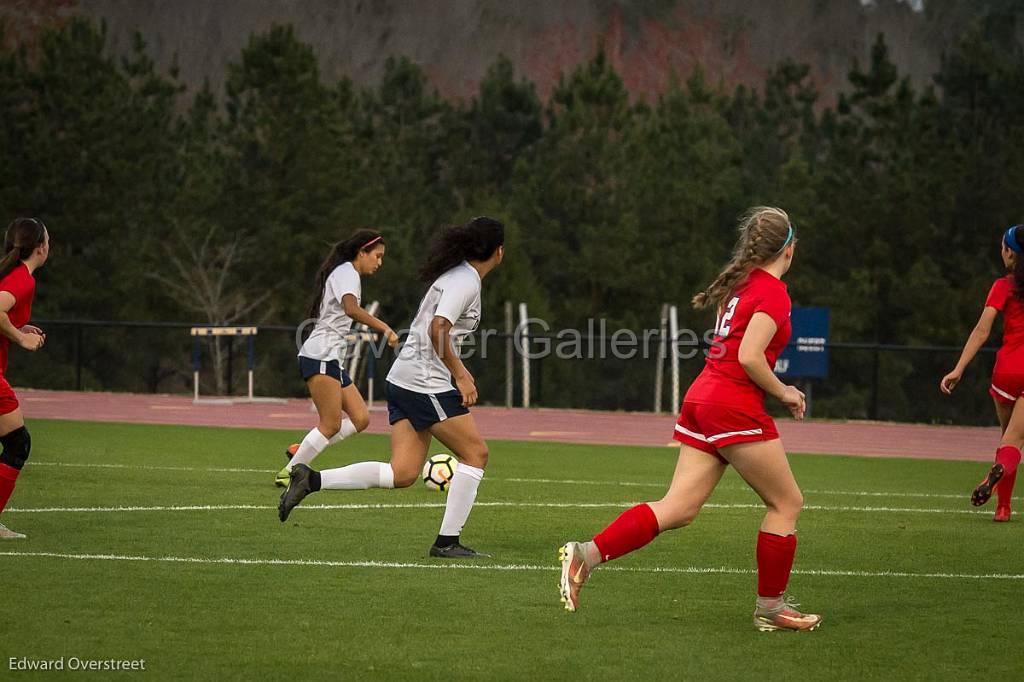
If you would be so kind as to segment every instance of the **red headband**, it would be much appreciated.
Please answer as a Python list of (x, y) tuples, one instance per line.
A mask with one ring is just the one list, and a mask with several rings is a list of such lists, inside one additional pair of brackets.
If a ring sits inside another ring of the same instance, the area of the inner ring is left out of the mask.
[(382, 236), (377, 236), (366, 243), (362, 246), (360, 250), (364, 250), (368, 248), (379, 241), (382, 240)]

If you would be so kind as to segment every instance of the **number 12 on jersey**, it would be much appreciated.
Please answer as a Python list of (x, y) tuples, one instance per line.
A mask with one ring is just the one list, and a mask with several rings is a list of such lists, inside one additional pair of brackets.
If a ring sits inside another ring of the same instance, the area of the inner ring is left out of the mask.
[(739, 301), (739, 297), (733, 297), (726, 306), (724, 313), (720, 312), (716, 317), (715, 332), (715, 336), (723, 338), (727, 337), (731, 330), (731, 321), (735, 313)]

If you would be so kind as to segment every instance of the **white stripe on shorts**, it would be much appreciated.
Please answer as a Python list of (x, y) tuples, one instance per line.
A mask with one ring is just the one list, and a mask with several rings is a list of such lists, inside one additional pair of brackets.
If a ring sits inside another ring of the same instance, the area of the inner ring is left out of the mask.
[(1010, 394), (1000, 389), (993, 384), (992, 383), (991, 389), (1001, 396), (1007, 399), (1012, 401), (1016, 401), (1016, 398)]
[(691, 437), (703, 442), (708, 442), (709, 439), (702, 435), (691, 431), (680, 425), (676, 423), (675, 430), (683, 434)]
[(734, 436), (760, 435), (764, 432), (762, 428), (738, 431), (722, 433), (707, 437), (707, 442), (712, 443), (718, 440)]
[(327, 374), (327, 365), (326, 361), (321, 361), (320, 364), (320, 374)]
[(440, 421), (444, 421), (448, 418), (446, 414), (443, 410), (439, 402), (434, 394), (427, 394), (435, 410)]

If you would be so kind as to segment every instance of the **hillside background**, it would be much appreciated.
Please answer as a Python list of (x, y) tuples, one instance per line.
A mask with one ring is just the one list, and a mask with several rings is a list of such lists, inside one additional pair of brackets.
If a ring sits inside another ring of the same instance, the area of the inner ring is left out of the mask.
[[(561, 76), (591, 58), (601, 44), (632, 96), (649, 98), (665, 91), (673, 72), (685, 78), (699, 63), (714, 80), (730, 87), (740, 84), (759, 87), (773, 66), (786, 57), (811, 66), (810, 77), (826, 103), (834, 101), (854, 60), (867, 61), (874, 36), (885, 33), (893, 62), (920, 87), (938, 70), (942, 51), (971, 20), (1002, 13), (1012, 17), (1017, 0), (770, 0), (649, 0), (625, 2), (610, 0), (436, 0), (0, 0), (0, 13), (11, 26), (6, 40), (31, 45), (43, 27), (61, 25), (75, 14), (107, 22), (111, 44), (122, 51), (129, 49), (133, 32), (141, 31), (159, 68), (167, 69), (176, 58), (183, 80), (195, 88), (207, 78), (217, 89), (223, 82), (228, 63), (242, 50), (251, 35), (275, 23), (293, 25), (297, 38), (313, 47), (327, 81), (348, 77), (361, 87), (379, 83), (387, 56), (404, 55), (423, 69), (430, 84), (446, 97), (470, 98), (475, 95), (489, 65), (502, 53), (546, 98)], [(1002, 27), (1020, 44), (1024, 43), (1024, 28), (1011, 20)]]

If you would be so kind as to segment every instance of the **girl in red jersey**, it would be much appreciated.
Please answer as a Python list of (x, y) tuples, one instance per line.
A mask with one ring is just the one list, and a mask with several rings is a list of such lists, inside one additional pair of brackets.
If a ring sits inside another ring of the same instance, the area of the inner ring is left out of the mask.
[[(46, 262), (49, 251), (48, 231), (40, 220), (29, 218), (17, 218), (8, 226), (5, 239), (5, 254), (0, 263), (0, 371), (0, 468), (0, 513), (2, 513), (15, 487), (18, 476), (30, 453), (31, 441), (17, 397), (5, 378), (8, 360), (8, 350), (12, 341), (26, 350), (35, 351), (42, 347), (45, 341), (45, 334), (38, 328), (28, 324), (35, 287), (33, 272)], [(24, 535), (10, 530), (0, 522), (0, 539), (22, 539)]]
[(757, 539), (758, 593), (753, 623), (760, 630), (812, 630), (820, 624), (821, 615), (800, 613), (784, 595), (796, 551), (796, 522), (803, 505), (802, 494), (793, 475), (773, 420), (765, 412), (764, 401), (767, 393), (782, 401), (797, 420), (804, 416), (804, 396), (797, 388), (783, 384), (771, 370), (790, 336), (790, 299), (781, 278), (789, 270), (795, 250), (794, 232), (786, 213), (779, 208), (755, 207), (744, 216), (732, 260), (706, 290), (693, 298), (694, 307), (717, 309), (714, 347), (702, 372), (686, 393), (674, 436), (681, 444), (677, 466), (668, 492), (661, 500), (630, 508), (589, 542), (569, 542), (560, 549), (562, 567), (560, 590), (567, 611), (578, 609), (580, 590), (595, 566), (643, 547), (662, 531), (683, 527), (693, 521), (731, 463), (768, 507)]
[(1001, 253), (1004, 265), (1011, 273), (995, 281), (989, 293), (979, 321), (970, 335), (955, 368), (940, 381), (940, 389), (949, 396), (961, 378), (963, 372), (989, 337), (993, 323), (1001, 311), (1004, 317), (1003, 344), (998, 352), (990, 389), (1003, 435), (992, 466), (988, 474), (974, 490), (971, 497), (972, 504), (978, 506), (985, 505), (995, 490), (997, 497), (997, 505), (993, 521), (1006, 522), (1010, 520), (1012, 493), (1021, 456), (1020, 448), (1024, 441), (1024, 411), (1018, 407), (1024, 403), (1017, 400), (1024, 394), (1024, 258), (1020, 257), (1024, 249), (1024, 226), (1012, 226), (1004, 233), (1001, 243)]

